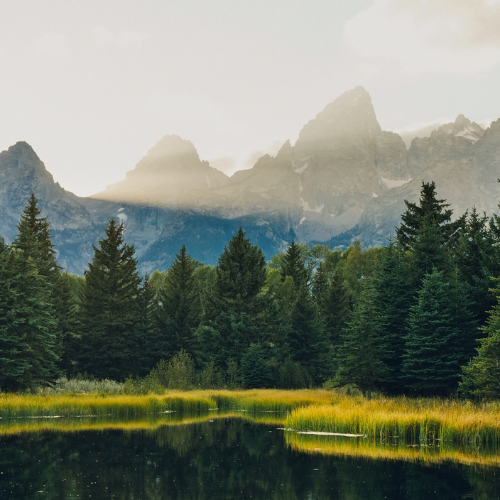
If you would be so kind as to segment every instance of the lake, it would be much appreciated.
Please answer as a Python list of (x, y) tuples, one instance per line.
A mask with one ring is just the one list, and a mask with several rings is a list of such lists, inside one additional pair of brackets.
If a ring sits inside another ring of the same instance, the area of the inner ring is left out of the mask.
[(125, 500), (178, 499), (343, 499), (348, 500), (409, 499), (413, 500), (430, 499), (500, 499), (500, 468), (495, 465), (457, 463), (447, 459), (441, 461), (425, 460), (372, 458), (349, 455), (350, 444), (355, 440), (363, 447), (362, 438), (339, 438), (327, 436), (300, 436), (302, 446), (290, 433), (278, 428), (271, 415), (264, 417), (268, 424), (232, 415), (205, 414), (184, 418), (180, 415), (166, 415), (145, 421), (122, 422), (91, 419), (26, 419), (0, 423), (0, 436), (0, 499), (121, 499)]

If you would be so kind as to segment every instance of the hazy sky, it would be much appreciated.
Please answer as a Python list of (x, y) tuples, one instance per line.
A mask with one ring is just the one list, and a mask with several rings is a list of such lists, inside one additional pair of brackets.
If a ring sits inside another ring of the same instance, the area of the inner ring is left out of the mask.
[(361, 84), (370, 92), (381, 127), (389, 131), (422, 126), (430, 122), (452, 120), (461, 112), (474, 121), (500, 118), (500, 0), (71, 0), (0, 0), (0, 151), (21, 140), (29, 142), (62, 187), (81, 195), (93, 194), (122, 179), (162, 136), (175, 133), (193, 142), (202, 159), (217, 160), (228, 168), (247, 166), (257, 151), (273, 150), (278, 142), (295, 141), (302, 126), (343, 92)]

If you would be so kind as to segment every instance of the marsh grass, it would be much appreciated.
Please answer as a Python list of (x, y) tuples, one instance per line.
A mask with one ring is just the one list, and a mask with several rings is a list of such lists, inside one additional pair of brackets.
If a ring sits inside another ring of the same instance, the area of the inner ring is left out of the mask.
[(470, 403), (450, 400), (431, 399), (383, 398), (368, 400), (358, 397), (341, 396), (331, 405), (313, 405), (293, 410), (286, 418), (285, 427), (301, 431), (327, 432), (361, 434), (369, 438), (385, 439), (396, 436), (403, 442), (424, 445), (435, 445), (439, 443), (453, 442), (467, 445), (472, 443), (476, 446), (500, 446), (500, 412), (498, 403), (476, 406)]

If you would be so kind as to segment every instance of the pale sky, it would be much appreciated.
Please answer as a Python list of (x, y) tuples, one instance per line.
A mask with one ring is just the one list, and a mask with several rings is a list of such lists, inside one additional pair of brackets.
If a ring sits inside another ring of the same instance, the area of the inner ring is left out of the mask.
[(378, 120), (384, 130), (406, 130), (434, 122), (453, 120), (461, 113), (478, 123), (500, 118), (500, 0), (0, 0), (0, 151), (21, 140), (31, 144), (55, 179), (66, 189), (80, 195), (92, 195), (123, 178), (162, 136), (174, 133), (193, 142), (201, 158), (232, 169), (250, 166), (257, 152), (275, 151), (278, 143), (296, 140), (302, 126), (342, 93), (360, 84), (371, 94)]

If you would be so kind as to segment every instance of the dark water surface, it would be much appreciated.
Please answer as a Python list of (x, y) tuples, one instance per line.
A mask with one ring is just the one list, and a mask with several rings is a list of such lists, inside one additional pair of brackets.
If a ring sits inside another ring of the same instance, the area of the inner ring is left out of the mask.
[(77, 498), (138, 500), (161, 499), (285, 499), (343, 499), (347, 500), (410, 499), (466, 499), (489, 500), (500, 499), (500, 469), (449, 464), (423, 465), (417, 463), (310, 455), (292, 450), (286, 446), (283, 432), (274, 426), (251, 423), (240, 419), (222, 418), (207, 422), (161, 427), (156, 429), (127, 431), (119, 430), (64, 432), (47, 431), (0, 436), (0, 499), (72, 499)]

